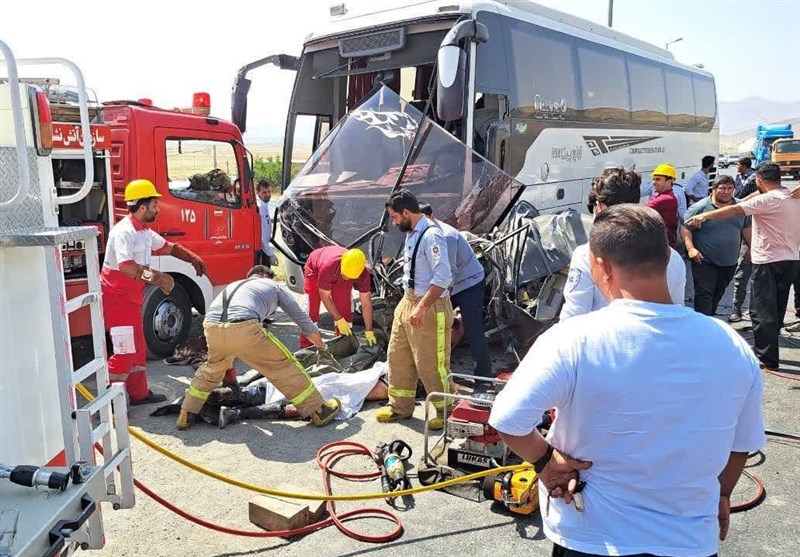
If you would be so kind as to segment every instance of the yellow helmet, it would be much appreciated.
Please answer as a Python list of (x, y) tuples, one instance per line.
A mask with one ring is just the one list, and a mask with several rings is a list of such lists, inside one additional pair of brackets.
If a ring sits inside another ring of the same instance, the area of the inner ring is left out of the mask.
[(132, 181), (125, 187), (124, 200), (129, 203), (133, 203), (141, 199), (155, 197), (161, 197), (152, 182), (146, 179), (138, 179)]
[(359, 277), (366, 267), (366, 256), (362, 250), (356, 248), (347, 250), (342, 256), (341, 263), (341, 272), (344, 277), (353, 280)]
[(662, 163), (655, 168), (652, 173), (653, 176), (662, 176), (669, 177), (676, 181), (677, 177), (677, 173), (675, 168), (671, 165)]

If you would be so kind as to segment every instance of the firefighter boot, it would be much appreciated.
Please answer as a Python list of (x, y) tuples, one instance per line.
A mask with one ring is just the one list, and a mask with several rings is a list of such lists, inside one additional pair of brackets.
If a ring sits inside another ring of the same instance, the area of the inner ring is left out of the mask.
[(190, 425), (189, 411), (181, 409), (176, 423), (178, 429), (183, 430), (187, 429)]
[(412, 417), (412, 415), (406, 415), (395, 413), (392, 408), (393, 407), (387, 405), (379, 409), (376, 415), (377, 422), (386, 423), (397, 421), (403, 419), (407, 419)]
[(340, 403), (339, 399), (334, 397), (327, 401), (317, 410), (311, 414), (311, 422), (316, 426), (324, 426), (334, 419), (338, 414), (340, 410)]

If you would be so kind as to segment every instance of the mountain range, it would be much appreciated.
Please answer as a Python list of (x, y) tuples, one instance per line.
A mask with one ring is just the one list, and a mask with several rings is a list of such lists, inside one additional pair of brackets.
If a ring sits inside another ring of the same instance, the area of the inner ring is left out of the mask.
[(759, 97), (751, 97), (739, 101), (731, 102), (718, 102), (718, 109), (721, 136), (737, 134), (756, 128), (759, 124), (776, 123), (800, 118), (800, 100), (791, 102), (774, 101)]

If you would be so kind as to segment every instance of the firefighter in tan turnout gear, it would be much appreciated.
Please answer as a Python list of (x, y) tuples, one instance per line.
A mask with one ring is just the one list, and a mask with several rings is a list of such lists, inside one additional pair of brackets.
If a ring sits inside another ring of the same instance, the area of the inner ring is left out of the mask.
[[(395, 311), (388, 350), (389, 382), (389, 405), (379, 410), (377, 414), (378, 421), (387, 422), (411, 417), (414, 410), (417, 381), (421, 379), (427, 392), (445, 392), (450, 365), (450, 344), (453, 312), (448, 290), (452, 283), (452, 273), (449, 262), (446, 241), (441, 230), (421, 212), (418, 200), (410, 191), (402, 189), (392, 194), (385, 207), (395, 226), (406, 233), (403, 282), (405, 294)], [(443, 423), (444, 399), (434, 399), (433, 404), (438, 414), (428, 422), (429, 429), (442, 429)]]
[(237, 357), (265, 376), (295, 407), (302, 418), (310, 417), (313, 424), (319, 426), (327, 425), (339, 412), (340, 404), (337, 398), (324, 401), (305, 369), (289, 350), (262, 325), (264, 318), (279, 307), (297, 324), (316, 347), (322, 350), (327, 349), (318, 329), (286, 289), (269, 278), (271, 274), (266, 266), (257, 266), (249, 271), (246, 279), (231, 284), (211, 303), (204, 320), (204, 331), (208, 346), (208, 361), (198, 368), (185, 397), (177, 422), (178, 429), (186, 429), (190, 425), (189, 414), (197, 414), (202, 409), (212, 390), (220, 384), (226, 372)]

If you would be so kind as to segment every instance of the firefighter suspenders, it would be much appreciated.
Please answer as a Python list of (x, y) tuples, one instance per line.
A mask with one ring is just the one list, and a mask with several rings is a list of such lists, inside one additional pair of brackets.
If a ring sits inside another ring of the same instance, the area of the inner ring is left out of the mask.
[(228, 313), (229, 305), (233, 297), (240, 287), (254, 279), (250, 278), (242, 281), (235, 287), (229, 297), (227, 293), (227, 288), (223, 291), (222, 308), (222, 312), (220, 320), (220, 323), (228, 323)]
[(415, 276), (417, 256), (418, 252), (424, 236), (427, 231), (433, 226), (430, 225), (421, 231), (420, 236), (415, 245), (412, 253), (410, 270), (409, 274), (408, 289), (412, 295), (414, 294), (415, 284)]

